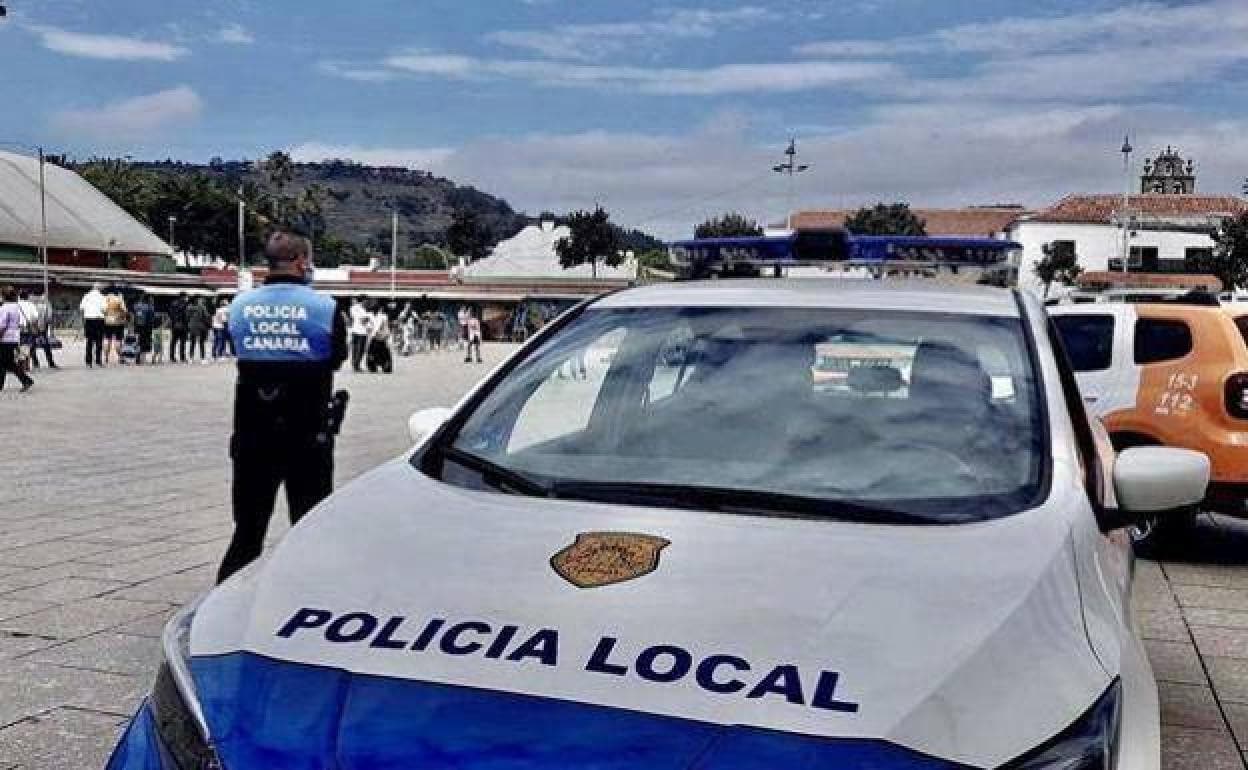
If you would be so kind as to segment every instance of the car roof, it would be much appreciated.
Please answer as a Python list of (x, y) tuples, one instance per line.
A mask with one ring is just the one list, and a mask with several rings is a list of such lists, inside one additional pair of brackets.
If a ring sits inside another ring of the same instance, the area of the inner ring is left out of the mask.
[(945, 284), (921, 280), (860, 280), (829, 278), (773, 278), (769, 279), (726, 279), (707, 281), (661, 283), (619, 291), (605, 296), (592, 303), (597, 308), (678, 307), (789, 307), (867, 309), (961, 314), (1019, 318), (1019, 308), (1014, 293), (1007, 289), (975, 285)]
[(1150, 315), (1160, 312), (1166, 315), (1194, 317), (1193, 318), (1234, 314), (1233, 310), (1222, 304), (1214, 305), (1186, 304), (1181, 302), (1100, 302), (1096, 303), (1075, 303), (1046, 306), (1046, 311), (1051, 315), (1086, 315), (1090, 314), (1111, 315), (1131, 314), (1140, 315), (1146, 313)]

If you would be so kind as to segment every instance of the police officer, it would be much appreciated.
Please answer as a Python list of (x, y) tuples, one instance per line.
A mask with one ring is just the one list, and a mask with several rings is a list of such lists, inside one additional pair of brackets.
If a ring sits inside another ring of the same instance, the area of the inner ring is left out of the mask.
[(292, 525), (332, 491), (333, 435), (330, 406), (333, 375), (347, 356), (346, 327), (333, 299), (310, 288), (313, 272), (309, 241), (300, 236), (279, 231), (266, 242), (268, 274), (263, 287), (242, 293), (231, 303), (228, 330), (236, 348), (238, 371), (231, 455), (233, 462), (232, 502), (235, 530), (218, 575), (219, 583), (260, 555), (279, 486), (284, 483)]

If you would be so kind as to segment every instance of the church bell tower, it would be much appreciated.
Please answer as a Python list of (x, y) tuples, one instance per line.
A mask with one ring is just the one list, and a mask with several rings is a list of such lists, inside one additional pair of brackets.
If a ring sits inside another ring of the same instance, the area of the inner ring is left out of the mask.
[(1185, 160), (1172, 147), (1168, 147), (1154, 159), (1146, 160), (1141, 178), (1141, 193), (1188, 195), (1195, 193), (1194, 163), (1189, 159)]

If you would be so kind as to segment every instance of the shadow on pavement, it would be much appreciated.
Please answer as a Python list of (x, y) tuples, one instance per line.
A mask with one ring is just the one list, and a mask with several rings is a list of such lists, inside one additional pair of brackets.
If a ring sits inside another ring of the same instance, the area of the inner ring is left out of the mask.
[(1148, 557), (1167, 561), (1197, 564), (1234, 565), (1248, 565), (1248, 520), (1237, 519), (1223, 515), (1206, 513), (1199, 515), (1192, 524), (1187, 526), (1178, 526), (1166, 532), (1163, 539)]

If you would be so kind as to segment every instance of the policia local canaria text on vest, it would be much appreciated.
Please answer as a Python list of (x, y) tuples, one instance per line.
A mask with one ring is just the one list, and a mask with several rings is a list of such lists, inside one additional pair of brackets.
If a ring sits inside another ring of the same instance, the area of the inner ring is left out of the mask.
[(280, 232), (271, 237), (265, 249), (270, 271), (263, 287), (242, 293), (231, 303), (228, 330), (237, 352), (238, 364), (231, 456), (233, 463), (232, 501), (235, 530), (217, 577), (220, 582), (260, 556), (279, 487), (284, 486), (292, 525), (332, 491), (334, 439), (345, 411), (346, 392), (333, 393), (333, 375), (347, 356), (346, 326), (332, 298), (310, 289), (313, 268), (308, 241), (300, 236)]

